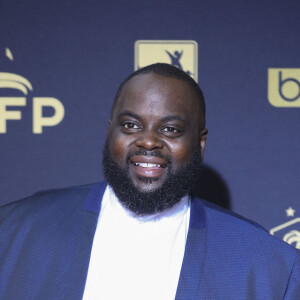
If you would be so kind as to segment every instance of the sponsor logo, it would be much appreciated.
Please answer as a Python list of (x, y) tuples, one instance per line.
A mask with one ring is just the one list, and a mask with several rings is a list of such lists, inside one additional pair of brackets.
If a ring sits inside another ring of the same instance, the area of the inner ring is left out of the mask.
[(157, 62), (166, 63), (173, 65), (184, 71), (194, 79), (197, 81), (198, 79), (198, 46), (196, 41), (188, 40), (139, 40), (135, 42), (135, 50), (134, 69), (136, 70), (140, 68)]
[[(17, 96), (15, 97), (0, 97), (0, 134), (4, 134), (8, 132), (7, 126), (8, 121), (16, 121), (22, 119), (22, 114), (19, 108), (27, 105), (27, 99), (28, 93), (33, 93), (33, 88), (30, 82), (22, 76), (17, 74), (5, 72), (0, 72), (0, 89), (4, 89), (4, 91), (11, 90), (17, 91), (18, 94), (22, 93), (22, 97)], [(64, 107), (60, 100), (52, 97), (32, 97), (32, 132), (35, 134), (43, 134), (43, 127), (49, 127), (58, 125), (63, 120), (65, 112)], [(49, 108), (53, 110), (53, 114), (50, 116), (44, 116), (43, 113), (44, 108)], [(13, 61), (13, 56), (10, 50), (6, 47), (6, 57), (11, 61)]]
[[(270, 232), (271, 234), (276, 236), (282, 239), (286, 242), (298, 249), (300, 249), (300, 217), (295, 218), (271, 229)], [(292, 207), (288, 207), (290, 208), (286, 209), (286, 213), (287, 217), (294, 217), (295, 213), (295, 211)]]
[(276, 107), (300, 107), (300, 68), (268, 68), (268, 99), (271, 104)]

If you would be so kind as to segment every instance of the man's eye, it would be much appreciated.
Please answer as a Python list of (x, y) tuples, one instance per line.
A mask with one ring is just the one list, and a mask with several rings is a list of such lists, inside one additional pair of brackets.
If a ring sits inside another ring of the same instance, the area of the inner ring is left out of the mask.
[(178, 132), (180, 131), (173, 127), (166, 127), (162, 130), (165, 132), (179, 133)]
[(123, 126), (124, 128), (129, 129), (138, 129), (139, 128), (136, 124), (128, 122), (126, 123), (124, 123)]

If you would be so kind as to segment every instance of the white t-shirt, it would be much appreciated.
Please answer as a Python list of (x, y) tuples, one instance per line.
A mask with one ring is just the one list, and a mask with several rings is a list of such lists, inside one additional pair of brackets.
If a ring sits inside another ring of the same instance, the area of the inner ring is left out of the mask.
[(90, 300), (128, 299), (133, 300), (171, 300), (175, 298), (185, 248), (190, 216), (190, 203), (189, 198), (185, 197), (171, 209), (155, 215), (144, 217), (137, 217), (122, 206), (111, 188), (107, 187), (103, 196), (101, 210), (94, 238), (87, 278), (83, 299)]

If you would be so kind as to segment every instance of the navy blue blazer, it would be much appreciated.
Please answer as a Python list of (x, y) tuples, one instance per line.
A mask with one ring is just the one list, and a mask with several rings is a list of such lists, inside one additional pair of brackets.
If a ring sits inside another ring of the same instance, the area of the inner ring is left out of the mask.
[[(58, 300), (62, 299), (73, 300), (82, 299), (86, 280), (93, 239), (101, 206), (102, 196), (106, 186), (105, 182), (94, 184), (38, 193), (28, 198), (6, 205), (0, 209), (0, 300)], [(300, 266), (299, 251), (271, 235), (255, 223), (196, 198), (192, 202), (190, 223), (185, 252), (176, 295), (176, 299), (188, 300), (201, 299), (294, 299), (300, 299)]]

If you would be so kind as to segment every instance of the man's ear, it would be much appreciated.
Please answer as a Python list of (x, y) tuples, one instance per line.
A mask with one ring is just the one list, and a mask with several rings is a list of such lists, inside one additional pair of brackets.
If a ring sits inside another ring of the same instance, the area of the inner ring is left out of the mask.
[(209, 129), (205, 128), (201, 130), (200, 135), (200, 142), (201, 156), (202, 162), (204, 158), (204, 151), (206, 143), (207, 133), (208, 135), (208, 130)]
[(108, 121), (108, 126), (109, 124), (107, 132), (107, 136), (110, 134), (112, 122), (110, 118)]

